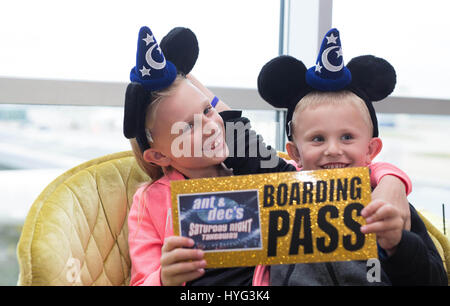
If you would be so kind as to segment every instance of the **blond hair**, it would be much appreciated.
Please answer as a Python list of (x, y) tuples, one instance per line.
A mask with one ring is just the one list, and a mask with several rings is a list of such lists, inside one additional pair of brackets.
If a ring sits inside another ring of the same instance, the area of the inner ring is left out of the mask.
[[(161, 103), (168, 97), (172, 95), (174, 91), (185, 78), (184, 76), (178, 75), (172, 84), (168, 87), (162, 90), (151, 92), (151, 101), (152, 101), (146, 109), (145, 126), (148, 129), (152, 129), (156, 123), (157, 120), (156, 115), (158, 109)], [(135, 138), (129, 140), (136, 160), (139, 166), (151, 179), (150, 184), (163, 176), (167, 169), (163, 169), (161, 166), (145, 161), (143, 154)], [(151, 143), (148, 144), (151, 146)]]
[[(135, 238), (142, 222), (142, 210), (145, 209), (146, 205), (145, 201), (143, 201), (144, 195), (146, 191), (152, 184), (154, 182), (160, 178), (168, 171), (170, 167), (162, 167), (151, 162), (147, 162), (144, 158), (140, 147), (135, 138), (131, 138), (130, 142), (134, 156), (139, 167), (150, 177), (150, 181), (142, 184), (137, 188), (145, 187), (139, 200), (137, 219), (137, 229), (132, 238)], [(169, 97), (184, 79), (186, 78), (178, 74), (173, 83), (168, 87), (162, 90), (151, 92), (151, 102), (146, 110), (145, 119), (145, 127), (150, 130), (155, 124), (157, 119), (156, 115), (159, 105), (163, 102), (165, 98)], [(151, 143), (149, 143), (149, 144), (151, 148)]]
[(323, 105), (332, 105), (336, 106), (343, 105), (352, 105), (356, 107), (360, 113), (369, 130), (371, 135), (373, 132), (373, 125), (368, 108), (363, 100), (351, 91), (325, 92), (319, 92), (315, 91), (308, 94), (299, 101), (296, 106), (293, 114), (291, 123), (292, 135), (296, 134), (295, 133), (296, 118), (302, 112), (308, 108), (316, 108)]

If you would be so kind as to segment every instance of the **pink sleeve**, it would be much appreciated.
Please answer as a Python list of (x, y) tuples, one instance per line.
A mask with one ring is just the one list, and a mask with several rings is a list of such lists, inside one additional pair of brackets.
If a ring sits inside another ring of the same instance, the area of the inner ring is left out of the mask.
[(412, 184), (410, 179), (407, 174), (395, 166), (391, 164), (383, 162), (378, 162), (376, 163), (372, 163), (369, 167), (371, 171), (371, 183), (372, 187), (377, 186), (381, 179), (386, 175), (392, 175), (398, 178), (404, 183), (407, 195), (411, 194), (412, 188)]
[[(376, 163), (372, 163), (369, 167), (371, 171), (371, 186), (376, 187), (382, 178), (386, 175), (392, 175), (400, 179), (404, 183), (407, 196), (411, 193), (412, 189), (412, 183), (410, 179), (407, 174), (395, 166), (391, 164), (384, 162), (378, 162)], [(298, 171), (302, 171), (293, 160), (285, 160), (286, 162), (296, 167)]]
[(270, 266), (260, 265), (259, 265), (255, 267), (255, 270), (252, 285), (255, 286), (269, 286), (270, 284)]
[[(128, 219), (129, 239), (128, 239), (130, 258), (132, 263), (130, 286), (144, 285), (161, 286), (160, 275), (161, 268), (160, 264), (161, 250), (165, 237), (173, 235), (173, 229), (171, 225), (171, 215), (167, 213), (170, 209), (170, 188), (166, 186), (157, 186), (155, 183), (144, 191), (145, 187), (141, 187), (134, 196), (132, 206), (129, 213)], [(167, 226), (167, 221), (170, 221), (170, 226)], [(168, 193), (165, 189), (169, 189)]]

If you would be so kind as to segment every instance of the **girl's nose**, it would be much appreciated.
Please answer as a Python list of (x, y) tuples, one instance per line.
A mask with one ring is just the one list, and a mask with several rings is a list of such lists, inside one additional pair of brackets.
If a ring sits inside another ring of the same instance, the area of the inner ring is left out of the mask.
[(208, 137), (213, 135), (218, 132), (218, 126), (216, 122), (212, 119), (206, 116), (203, 116), (202, 124), (203, 126), (203, 136)]

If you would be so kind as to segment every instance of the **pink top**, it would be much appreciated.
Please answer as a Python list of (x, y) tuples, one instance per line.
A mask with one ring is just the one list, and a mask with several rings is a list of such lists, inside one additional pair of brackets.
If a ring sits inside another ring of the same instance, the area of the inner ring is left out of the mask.
[[(173, 170), (152, 184), (140, 187), (136, 192), (133, 199), (133, 203), (128, 215), (128, 226), (129, 234), (128, 239), (130, 256), (132, 263), (130, 285), (146, 285), (161, 286), (160, 273), (161, 268), (160, 263), (161, 251), (165, 238), (169, 237), (173, 235), (173, 229), (171, 211), (171, 198), (170, 181), (175, 180), (184, 180), (184, 176), (177, 171)], [(371, 182), (372, 186), (376, 186), (383, 176), (388, 174), (396, 176), (404, 182), (408, 194), (411, 192), (412, 186), (410, 179), (404, 172), (392, 165), (387, 163), (375, 163), (370, 165), (371, 173)], [(270, 271), (267, 266), (260, 265), (256, 267), (253, 279), (253, 286), (262, 286), (269, 285), (269, 279)]]

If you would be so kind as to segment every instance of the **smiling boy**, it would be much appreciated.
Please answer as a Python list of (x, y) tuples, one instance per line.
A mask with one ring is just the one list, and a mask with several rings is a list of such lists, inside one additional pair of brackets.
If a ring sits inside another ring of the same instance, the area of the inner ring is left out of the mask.
[(377, 137), (372, 137), (373, 127), (369, 113), (363, 101), (354, 94), (348, 91), (341, 92), (311, 93), (306, 96), (298, 103), (293, 115), (292, 125), (293, 141), (288, 142), (287, 149), (290, 156), (304, 170), (327, 169), (368, 166), (375, 157), (381, 151), (382, 145), (381, 139)]
[[(373, 126), (371, 122), (369, 112), (363, 101), (353, 93), (349, 91), (340, 91), (338, 92), (313, 92), (305, 96), (297, 105), (292, 118), (292, 141), (288, 142), (286, 147), (289, 155), (303, 170), (329, 169), (351, 167), (365, 167), (370, 165), (372, 161), (381, 150), (382, 144), (380, 137), (373, 137)], [(380, 246), (386, 251), (388, 255), (392, 255), (402, 236), (403, 222), (400, 211), (396, 206), (386, 202), (379, 201), (371, 203), (362, 213), (368, 224), (360, 229), (364, 233), (373, 232), (377, 234), (377, 239)]]
[[(307, 69), (301, 61), (289, 56), (280, 56), (268, 62), (262, 69), (258, 78), (258, 89), (261, 96), (273, 106), (287, 108), (287, 129), (289, 141), (286, 147), (289, 155), (302, 170), (330, 169), (352, 167), (369, 167), (373, 172), (376, 164), (371, 163), (382, 149), (382, 143), (379, 137), (377, 117), (372, 102), (384, 99), (394, 90), (396, 82), (396, 74), (394, 69), (386, 60), (370, 55), (355, 57), (345, 66), (343, 59), (339, 31), (332, 29), (325, 36), (315, 66)], [(380, 199), (371, 201), (361, 212), (367, 223), (359, 229), (364, 233), (376, 233), (381, 263), (381, 280), (374, 285), (401, 285), (448, 284), (442, 262), (431, 240), (423, 223), (414, 208), (407, 203), (399, 202), (394, 206), (390, 201)], [(358, 261), (271, 266), (270, 281), (272, 285), (373, 285), (367, 277), (366, 263)]]

